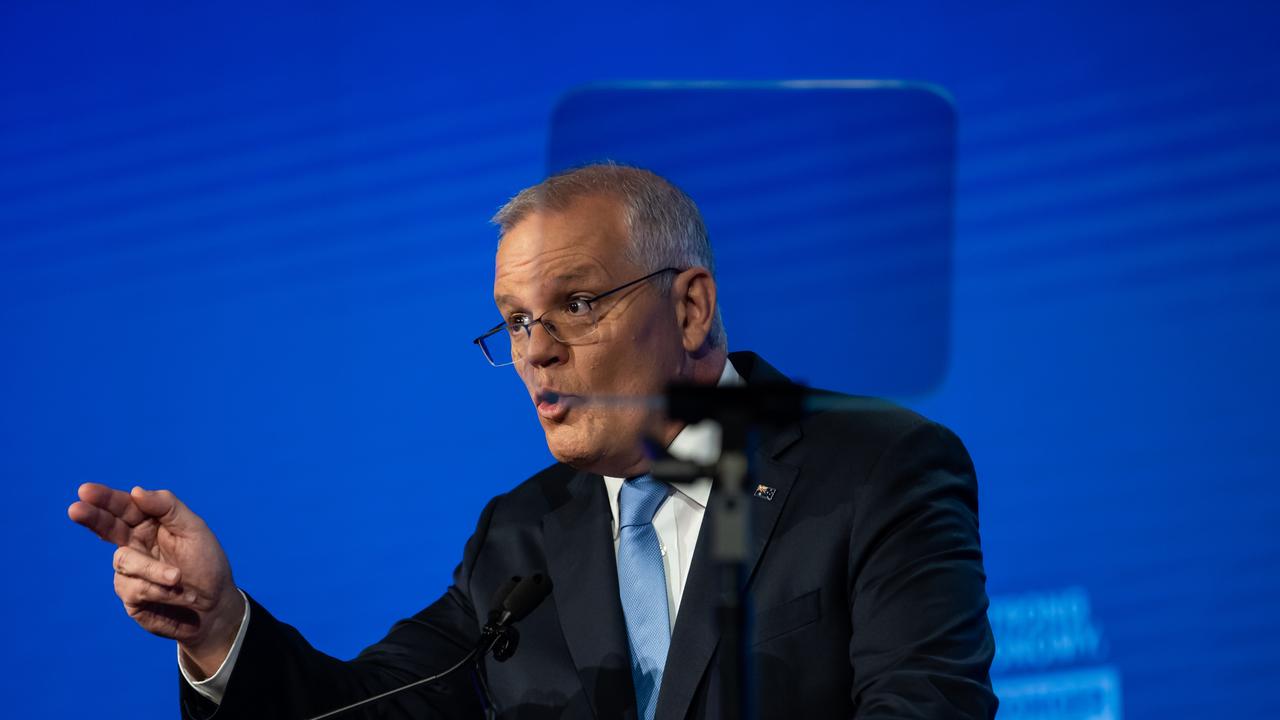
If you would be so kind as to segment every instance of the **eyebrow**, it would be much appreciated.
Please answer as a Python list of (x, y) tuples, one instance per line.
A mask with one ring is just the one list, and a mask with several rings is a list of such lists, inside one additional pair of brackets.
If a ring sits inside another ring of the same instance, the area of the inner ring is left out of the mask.
[[(583, 267), (575, 268), (556, 274), (553, 279), (557, 283), (566, 283), (588, 279), (597, 280), (601, 279), (601, 273), (592, 267)], [(521, 305), (519, 299), (511, 295), (503, 294), (501, 295), (495, 295), (495, 303), (500, 305), (504, 304), (515, 305)]]

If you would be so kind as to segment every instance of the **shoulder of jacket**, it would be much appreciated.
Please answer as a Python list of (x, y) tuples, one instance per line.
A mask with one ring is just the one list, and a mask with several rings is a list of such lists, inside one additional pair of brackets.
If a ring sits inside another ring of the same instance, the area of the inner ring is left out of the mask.
[(570, 466), (557, 462), (539, 471), (503, 494), (497, 496), (490, 501), (494, 514), (507, 518), (519, 517), (523, 518), (538, 517), (568, 501), (574, 492), (573, 485), (581, 473)]
[(887, 445), (918, 428), (936, 423), (920, 414), (886, 399), (862, 396), (846, 395), (816, 389), (817, 396), (829, 402), (832, 406), (806, 417), (802, 423), (806, 437), (821, 437), (828, 434), (834, 434), (846, 438), (859, 438), (868, 443)]

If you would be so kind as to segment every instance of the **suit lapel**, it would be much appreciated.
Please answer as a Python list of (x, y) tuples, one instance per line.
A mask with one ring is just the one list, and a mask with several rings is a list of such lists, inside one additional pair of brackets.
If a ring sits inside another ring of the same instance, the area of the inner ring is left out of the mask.
[[(616, 557), (613, 551), (611, 517), (603, 481), (599, 475), (580, 473), (570, 481), (571, 501), (544, 516), (543, 527), (549, 572), (554, 580), (553, 595), (566, 642), (596, 717), (635, 719), (635, 694), (630, 672), (630, 656), (618, 587)], [(714, 613), (719, 592), (717, 568), (711, 554), (714, 514), (708, 510), (699, 537), (672, 638), (657, 710), (657, 718), (685, 718), (694, 694), (719, 641), (719, 630)], [(797, 425), (768, 436), (754, 455), (756, 482), (776, 490), (772, 500), (752, 499), (751, 533), (744, 589), (750, 582), (795, 480), (797, 469), (775, 459), (801, 436)], [(747, 382), (785, 381), (786, 377), (752, 353), (733, 353), (730, 359)]]
[[(710, 503), (704, 519), (681, 602), (664, 672), (656, 716), (659, 720), (674, 720), (686, 717), (690, 704), (718, 643), (720, 632), (715, 612), (720, 593), (719, 572), (711, 549), (715, 524), (714, 503)], [(749, 585), (793, 485), (798, 469), (778, 461), (774, 457), (800, 437), (799, 428), (793, 426), (767, 439), (755, 454), (755, 483), (775, 489), (772, 500), (750, 497), (750, 533), (746, 563), (747, 571), (740, 592)], [(719, 491), (713, 486), (712, 497)]]
[(636, 712), (624, 618), (619, 598), (617, 573), (608, 505), (603, 481), (598, 475), (579, 473), (571, 482), (572, 499), (543, 519), (544, 538), (550, 575), (554, 578), (553, 595), (566, 642), (596, 717), (601, 718), (634, 718)]

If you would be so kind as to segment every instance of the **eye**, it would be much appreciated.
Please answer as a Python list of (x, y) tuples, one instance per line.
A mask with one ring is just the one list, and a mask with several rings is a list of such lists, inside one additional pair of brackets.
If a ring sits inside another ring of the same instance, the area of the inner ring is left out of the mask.
[(524, 332), (531, 321), (530, 317), (526, 314), (520, 313), (515, 313), (510, 316), (507, 321), (507, 328), (510, 333), (514, 334), (518, 332)]
[(588, 315), (591, 309), (591, 305), (586, 298), (574, 298), (567, 301), (564, 307), (566, 313), (572, 317), (582, 317)]

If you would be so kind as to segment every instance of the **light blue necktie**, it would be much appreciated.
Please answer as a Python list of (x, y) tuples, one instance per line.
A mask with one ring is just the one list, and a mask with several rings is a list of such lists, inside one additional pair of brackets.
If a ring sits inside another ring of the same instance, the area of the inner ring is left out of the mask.
[(642, 720), (653, 720), (670, 642), (670, 630), (666, 580), (661, 550), (652, 519), (669, 492), (669, 485), (646, 475), (624, 481), (619, 497), (619, 526), (618, 569), (620, 596), (624, 612), (631, 655), (632, 675), (637, 698), (638, 717)]

